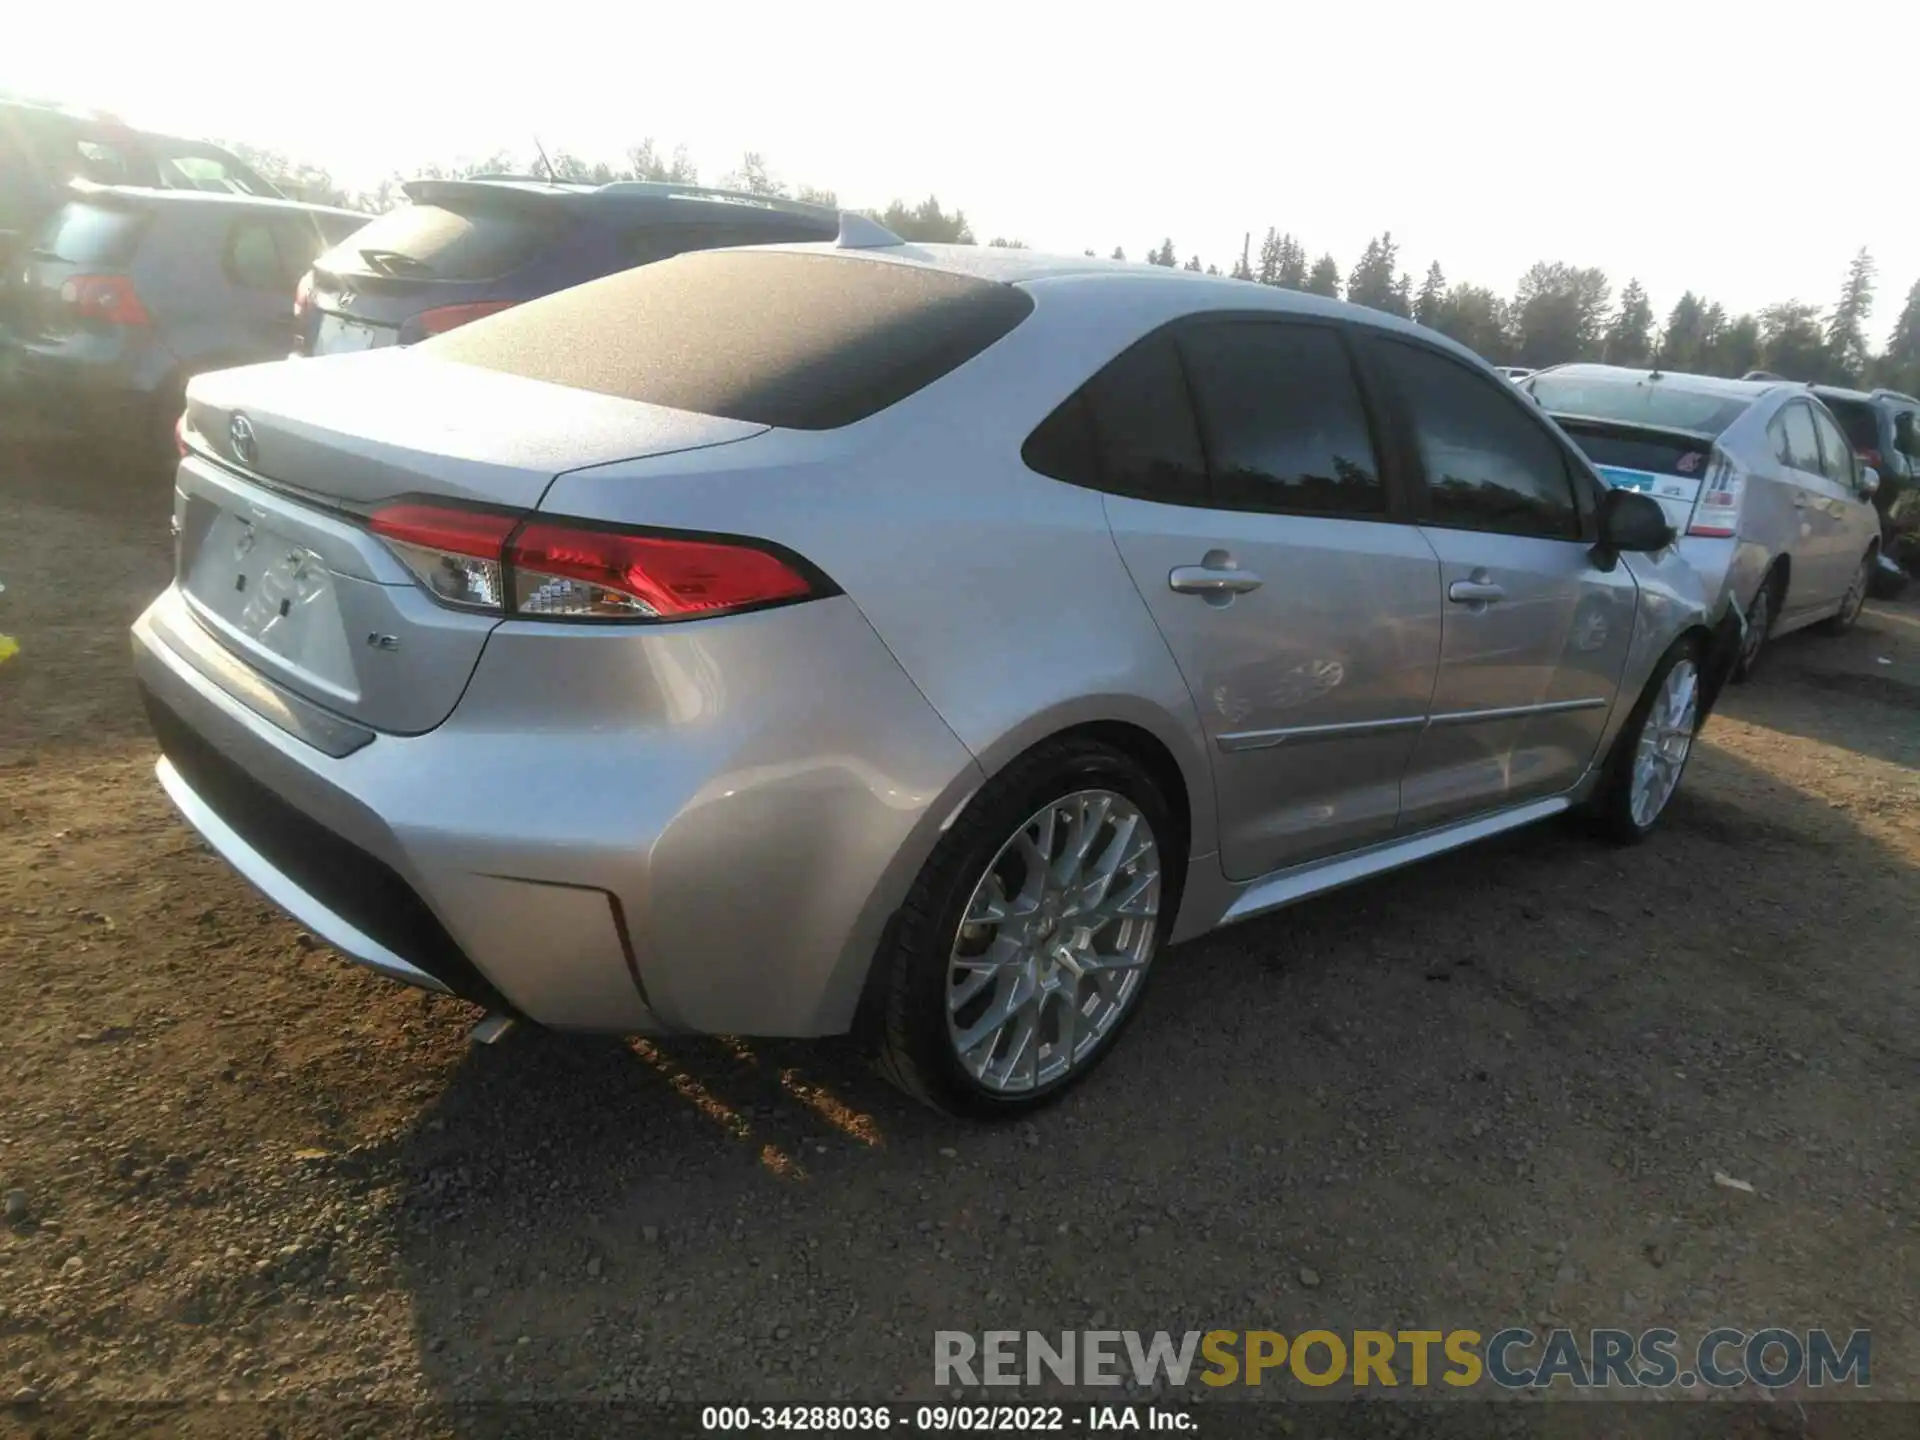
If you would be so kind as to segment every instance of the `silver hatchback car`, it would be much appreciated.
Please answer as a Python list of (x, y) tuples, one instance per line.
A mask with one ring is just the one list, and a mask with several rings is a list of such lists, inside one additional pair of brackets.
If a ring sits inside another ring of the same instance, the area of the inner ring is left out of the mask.
[(193, 382), (177, 484), (178, 578), (134, 627), (136, 667), (163, 750), (159, 779), (187, 819), (250, 881), (347, 955), (390, 976), (562, 1030), (871, 1036), (892, 1078), (931, 1103), (966, 1113), (1016, 1112), (1056, 1094), (1111, 1050), (1163, 945), (1577, 806), (1629, 841), (1659, 822), (1713, 693), (1704, 591), (1653, 500), (1606, 487), (1559, 431), (1483, 362), (1433, 334), (1369, 310), (1223, 279), (1010, 250), (912, 246), (851, 220), (839, 244), (693, 253), (546, 297), (409, 349), (226, 371)]
[(1856, 624), (1875, 574), (1881, 542), (1879, 514), (1871, 500), (1880, 483), (1876, 472), (1862, 463), (1834, 414), (1804, 385), (1775, 379), (1741, 380), (1596, 365), (1566, 365), (1535, 373), (1522, 386), (1576, 441), (1611, 485), (1651, 495), (1662, 504), (1681, 537), (1680, 550), (1706, 582), (1716, 615), (1736, 611), (1745, 621), (1732, 679), (1748, 678), (1769, 638), (1817, 624), (1837, 635)]

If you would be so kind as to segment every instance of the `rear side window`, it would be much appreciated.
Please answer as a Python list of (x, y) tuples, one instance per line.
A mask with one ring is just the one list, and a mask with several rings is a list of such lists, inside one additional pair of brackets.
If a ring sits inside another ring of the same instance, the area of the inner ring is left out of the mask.
[(1428, 518), (1431, 523), (1458, 528), (1577, 540), (1582, 529), (1566, 456), (1540, 423), (1525, 411), (1509, 386), (1431, 350), (1395, 341), (1381, 341), (1377, 348), (1413, 427), (1428, 487)]
[(140, 211), (71, 201), (48, 222), (40, 241), (40, 248), (78, 265), (118, 268), (130, 264), (146, 219)]
[(1251, 321), (1206, 323), (1181, 331), (1180, 340), (1211, 467), (1214, 506), (1328, 515), (1380, 515), (1387, 509), (1385, 495), (1370, 439), (1363, 405), (1345, 344), (1333, 329), (1322, 326)]
[(1023, 461), (1037, 472), (1075, 484), (1162, 503), (1202, 506), (1209, 504), (1207, 471), (1180, 355), (1169, 333), (1163, 331), (1135, 344), (1099, 372), (1033, 432), (1023, 448)]
[(436, 357), (598, 393), (759, 424), (807, 430), (831, 429), (866, 419), (933, 383), (1012, 331), (1034, 308), (1027, 293), (1011, 286), (921, 266), (839, 255), (771, 250), (701, 251), (625, 271), (529, 302), (423, 342), (418, 348)]
[(540, 213), (546, 207), (535, 204), (478, 205), (457, 209), (441, 204), (411, 203), (374, 219), (353, 236), (345, 264), (328, 267), (356, 272), (371, 271), (396, 277), (459, 281), (493, 280), (518, 268), (559, 235), (564, 224), (558, 215)]

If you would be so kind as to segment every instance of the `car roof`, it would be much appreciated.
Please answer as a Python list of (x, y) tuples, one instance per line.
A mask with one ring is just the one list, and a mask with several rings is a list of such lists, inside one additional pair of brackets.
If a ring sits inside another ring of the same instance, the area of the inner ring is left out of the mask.
[(1836, 399), (1869, 403), (1879, 399), (1888, 398), (1883, 395), (1845, 387), (1821, 384), (1815, 384), (1808, 387), (1815, 394), (1823, 399)]
[(1484, 364), (1484, 359), (1445, 336), (1388, 313), (1326, 297), (1238, 279), (1139, 262), (1057, 254), (1015, 247), (906, 243), (847, 247), (830, 242), (789, 244), (770, 248), (852, 257), (878, 262), (930, 267), (985, 280), (1035, 289), (1065, 285), (1132, 297), (1157, 296), (1169, 310), (1185, 313), (1258, 310), (1339, 320), (1406, 334)]
[(99, 184), (82, 180), (70, 182), (68, 189), (72, 201), (94, 201), (148, 207), (216, 207), (286, 213), (319, 214), (368, 220), (373, 216), (342, 208), (278, 198), (199, 190)]
[(513, 194), (531, 201), (590, 212), (609, 206), (627, 213), (683, 214), (695, 210), (768, 221), (777, 216), (813, 221), (827, 231), (839, 226), (839, 212), (834, 207), (755, 193), (671, 182), (619, 181), (602, 184), (556, 181), (534, 176), (484, 175), (454, 179), (422, 178), (406, 182), (401, 187), (410, 200), (423, 203), (494, 194)]
[(1622, 381), (1654, 379), (1665, 385), (1695, 393), (1717, 395), (1732, 399), (1755, 400), (1781, 390), (1798, 391), (1808, 388), (1791, 381), (1748, 381), (1688, 372), (1638, 368), (1589, 363), (1570, 363), (1545, 368), (1534, 372), (1539, 378), (1616, 378)]

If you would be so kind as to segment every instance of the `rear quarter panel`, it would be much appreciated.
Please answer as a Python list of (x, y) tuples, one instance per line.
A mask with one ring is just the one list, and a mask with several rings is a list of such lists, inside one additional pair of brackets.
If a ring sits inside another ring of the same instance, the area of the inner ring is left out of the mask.
[(1046, 737), (1083, 723), (1116, 721), (1143, 729), (1171, 754), (1185, 784), (1191, 855), (1209, 855), (1216, 845), (1212, 782), (1195, 703), (1115, 549), (1099, 494), (1036, 475), (1018, 457), (1024, 438), (1083, 378), (1151, 323), (1120, 319), (1066, 333), (1046, 324), (1041, 310), (983, 354), (895, 408), (839, 432), (785, 432), (704, 452), (578, 470), (558, 477), (541, 505), (547, 511), (636, 523), (739, 532), (774, 539), (816, 562), (852, 597), (907, 673), (989, 776)]

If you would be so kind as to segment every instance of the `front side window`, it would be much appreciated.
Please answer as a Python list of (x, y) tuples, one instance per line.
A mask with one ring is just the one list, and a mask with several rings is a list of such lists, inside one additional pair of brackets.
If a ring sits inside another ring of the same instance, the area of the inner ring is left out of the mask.
[(1211, 468), (1211, 503), (1219, 507), (1306, 514), (1368, 516), (1385, 514), (1386, 498), (1346, 344), (1331, 327), (1261, 321), (1219, 321), (1188, 327), (1179, 338)]
[(1831, 418), (1817, 411), (1813, 413), (1822, 453), (1821, 473), (1832, 482), (1850, 491), (1857, 488), (1853, 445)]
[(1507, 386), (1450, 358), (1421, 346), (1388, 340), (1377, 347), (1413, 428), (1426, 478), (1429, 522), (1442, 526), (1564, 539), (1579, 539), (1582, 527), (1566, 455), (1541, 425), (1522, 409)]

